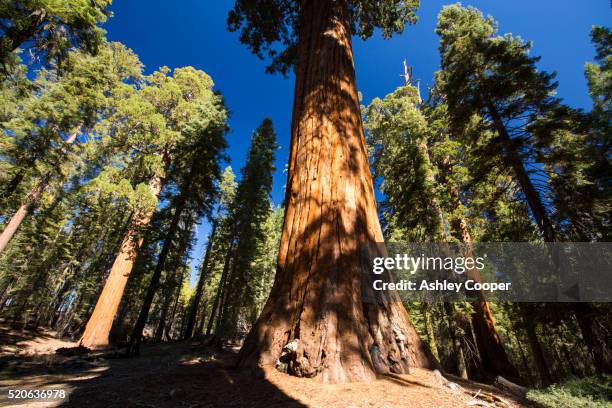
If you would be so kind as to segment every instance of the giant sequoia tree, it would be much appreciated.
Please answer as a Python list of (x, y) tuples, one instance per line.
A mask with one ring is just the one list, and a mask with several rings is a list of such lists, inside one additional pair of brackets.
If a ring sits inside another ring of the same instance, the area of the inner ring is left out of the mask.
[(275, 281), (270, 295), (260, 317), (245, 341), (238, 364), (242, 368), (253, 368), (259, 365), (275, 365), (285, 344), (297, 339), (298, 348), (287, 363), (289, 374), (306, 377), (318, 377), (324, 382), (364, 381), (374, 379), (376, 372), (407, 372), (409, 366), (433, 366), (435, 362), (428, 348), (419, 338), (399, 298), (390, 294), (374, 294), (367, 279), (374, 243), (384, 241), (377, 215), (355, 81), (351, 40), (353, 33), (367, 39), (379, 27), (386, 38), (403, 30), (405, 23), (414, 23), (417, 1), (375, 1), (321, 0), (291, 1), (269, 0), (252, 1), (238, 0), (228, 19), (231, 30), (241, 30), (241, 41), (259, 56), (267, 54), (273, 58), (268, 71), (287, 72), (294, 63), (296, 75), (291, 143), (285, 201), (286, 209)]
[[(170, 70), (164, 67), (149, 76), (147, 84), (139, 89), (128, 92), (121, 105), (109, 121), (109, 133), (113, 134), (112, 142), (121, 152), (114, 161), (122, 160), (130, 164), (121, 169), (135, 184), (136, 203), (132, 209), (130, 223), (125, 232), (118, 252), (105, 284), (80, 341), (81, 345), (90, 348), (105, 347), (108, 343), (110, 330), (136, 257), (143, 241), (143, 229), (148, 225), (157, 206), (158, 198), (172, 165), (180, 158), (180, 147), (190, 139), (198, 139), (208, 127), (217, 128), (224, 122), (225, 109), (218, 101), (219, 97), (213, 93), (213, 80), (205, 73), (191, 67), (177, 68), (170, 76)], [(218, 153), (213, 153), (206, 158), (207, 163), (199, 163), (204, 169), (209, 160), (216, 163)], [(210, 145), (218, 147), (219, 143), (209, 140)]]

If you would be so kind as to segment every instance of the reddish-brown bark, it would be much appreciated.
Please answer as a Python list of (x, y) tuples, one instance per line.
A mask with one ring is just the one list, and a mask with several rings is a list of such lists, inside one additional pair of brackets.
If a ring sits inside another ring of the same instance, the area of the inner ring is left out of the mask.
[[(40, 195), (47, 187), (52, 177), (52, 172), (46, 172), (41, 177), (34, 187), (33, 186), (22, 202), (20, 206), (10, 219), (7, 225), (0, 235), (0, 253), (2, 253), (31, 209), (36, 203)], [(77, 137), (79, 128), (78, 126), (69, 134), (71, 135), (63, 142), (68, 145), (73, 144)], [(18, 174), (16, 178), (13, 182), (19, 183), (23, 177)]]
[(346, 5), (343, 1), (311, 0), (303, 3), (299, 36), (299, 62), (297, 67), (285, 215), (275, 281), (269, 298), (260, 317), (245, 341), (238, 363), (240, 369), (254, 369), (259, 365), (275, 365), (284, 346), (294, 339), (299, 339), (297, 351), (288, 364), (288, 372), (296, 376), (315, 377), (325, 382), (367, 381), (375, 378), (375, 372), (407, 373), (409, 366), (437, 366), (435, 359), (410, 322), (407, 313), (396, 293), (374, 293), (367, 279), (371, 275), (369, 259), (376, 255), (374, 243), (384, 241), (377, 215), (360, 113), (354, 73), (351, 39), (347, 20)]
[[(493, 375), (501, 375), (510, 378), (515, 379), (519, 377), (518, 372), (509, 359), (496, 329), (493, 315), (483, 292), (477, 292), (478, 300), (471, 302), (474, 310), (471, 317), (477, 345), (481, 360), (482, 367), (486, 373)], [(453, 226), (460, 236), (462, 241), (466, 247), (466, 257), (473, 257), (472, 241), (467, 222), (464, 218), (454, 220)], [(477, 270), (470, 268), (467, 272), (468, 279), (480, 282), (481, 278)]]
[[(143, 237), (138, 234), (149, 222), (153, 211), (149, 209), (134, 213), (130, 227), (125, 234), (118, 253), (92, 314), (89, 319), (80, 341), (80, 345), (90, 349), (97, 349), (106, 347), (109, 343), (109, 334), (116, 314), (137, 253), (142, 243)], [(151, 194), (157, 197), (161, 189), (161, 180), (159, 176), (154, 176), (149, 183)]]

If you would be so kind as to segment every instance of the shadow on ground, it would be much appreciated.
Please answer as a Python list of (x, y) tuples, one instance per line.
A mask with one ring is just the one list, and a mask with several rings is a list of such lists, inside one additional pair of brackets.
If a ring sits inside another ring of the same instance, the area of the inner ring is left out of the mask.
[[(62, 388), (69, 392), (69, 400), (50, 406), (95, 408), (100, 407), (123, 407), (127, 408), (162, 407), (305, 407), (301, 403), (285, 394), (266, 379), (263, 372), (241, 373), (229, 368), (235, 358), (235, 352), (220, 352), (193, 342), (176, 343), (144, 346), (139, 357), (128, 358), (114, 357), (80, 358), (44, 363), (40, 366), (14, 370), (10, 373), (2, 372), (2, 389), (11, 383), (34, 388)], [(40, 357), (41, 361), (52, 360), (52, 356)]]

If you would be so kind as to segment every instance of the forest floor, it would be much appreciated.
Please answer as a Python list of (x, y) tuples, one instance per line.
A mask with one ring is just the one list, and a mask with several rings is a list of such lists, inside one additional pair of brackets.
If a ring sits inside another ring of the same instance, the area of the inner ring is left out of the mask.
[[(356, 383), (329, 385), (319, 383), (314, 380), (293, 377), (270, 368), (255, 374), (238, 372), (229, 368), (236, 355), (236, 350), (220, 350), (205, 346), (197, 341), (144, 345), (139, 357), (125, 358), (113, 352), (68, 356), (54, 352), (59, 347), (75, 347), (76, 343), (55, 339), (51, 331), (20, 332), (0, 326), (0, 407), (109, 407), (142, 408), (171, 407), (247, 407), (252, 408), (271, 407), (372, 408), (420, 407), (435, 408), (482, 406), (520, 407), (525, 406), (494, 387), (477, 383), (450, 379), (461, 386), (459, 391), (443, 384), (434, 372), (415, 368), (410, 375), (385, 375), (370, 383)], [(19, 406), (7, 400), (8, 388), (63, 389), (69, 396), (67, 400), (51, 402), (24, 401)], [(496, 403), (473, 397), (475, 393), (495, 395)]]

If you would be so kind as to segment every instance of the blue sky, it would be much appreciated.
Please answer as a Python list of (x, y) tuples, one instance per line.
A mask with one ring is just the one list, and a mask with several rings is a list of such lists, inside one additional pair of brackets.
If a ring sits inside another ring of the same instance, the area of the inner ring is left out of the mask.
[[(276, 205), (282, 202), (286, 176), (283, 172), (288, 154), (293, 87), (293, 79), (263, 73), (267, 63), (252, 55), (238, 40), (238, 34), (226, 30), (226, 17), (233, 4), (230, 0), (205, 1), (199, 0), (185, 0), (174, 2), (163, 0), (116, 0), (112, 7), (114, 15), (105, 26), (110, 40), (123, 42), (138, 54), (148, 73), (162, 66), (176, 67), (193, 66), (206, 72), (213, 78), (217, 89), (221, 90), (231, 111), (228, 153), (234, 170), (237, 174), (244, 163), (251, 133), (266, 116), (274, 121), (280, 147), (277, 153), (272, 199)], [(559, 84), (558, 94), (571, 106), (589, 109), (590, 104), (583, 72), (584, 63), (593, 59), (594, 51), (589, 38), (591, 25), (609, 25), (612, 20), (612, 8), (609, 0), (475, 0), (461, 2), (476, 7), (495, 18), (499, 23), (500, 33), (510, 32), (534, 43), (532, 54), (541, 56), (540, 68), (549, 71), (557, 71)], [(418, 23), (406, 29), (404, 33), (389, 40), (376, 36), (366, 41), (354, 39), (354, 49), (357, 84), (366, 104), (374, 97), (382, 97), (401, 84), (402, 61), (405, 57), (414, 69), (415, 77), (428, 84), (439, 66), (438, 39), (434, 32), (437, 15), (442, 6), (453, 1), (421, 0)], [(209, 229), (206, 222), (198, 227), (198, 241), (192, 253), (194, 265), (198, 265)]]

